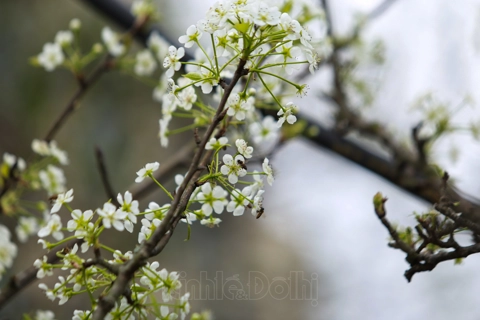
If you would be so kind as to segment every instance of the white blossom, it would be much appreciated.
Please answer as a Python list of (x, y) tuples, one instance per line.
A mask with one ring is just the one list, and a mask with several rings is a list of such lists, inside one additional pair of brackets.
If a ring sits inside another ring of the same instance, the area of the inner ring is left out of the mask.
[(116, 57), (120, 56), (125, 53), (126, 47), (121, 43), (119, 35), (113, 31), (108, 27), (104, 27), (101, 34), (103, 42), (104, 42), (106, 46), (108, 51), (112, 56)]
[(272, 183), (273, 184), (274, 179), (273, 174), (273, 170), (269, 162), (268, 158), (265, 158), (263, 163), (262, 165), (264, 172), (267, 176), (267, 181), (271, 187)]
[(248, 145), (246, 141), (242, 139), (237, 139), (236, 142), (237, 149), (239, 154), (241, 154), (244, 158), (248, 159), (252, 157), (253, 149), (253, 147), (249, 146)]
[(268, 142), (275, 141), (279, 136), (279, 130), (277, 124), (275, 120), (272, 116), (265, 116), (261, 122), (256, 121), (250, 124), (249, 129), (250, 134), (252, 137), (255, 144), (259, 144), (263, 142)]
[(226, 107), (228, 107), (227, 114), (227, 115), (231, 116), (235, 116), (236, 119), (240, 121), (244, 120), (246, 117), (247, 112), (251, 110), (253, 107), (253, 101), (254, 101), (253, 97), (250, 97), (246, 100), (240, 97), (241, 96), (237, 93), (233, 93), (235, 94), (231, 94), (227, 101)]
[(62, 227), (62, 222), (60, 217), (56, 214), (52, 214), (47, 222), (47, 224), (38, 231), (38, 237), (43, 238), (47, 236), (52, 235), (55, 240), (59, 241), (63, 239), (63, 232), (61, 231)]
[(69, 45), (73, 42), (74, 36), (72, 32), (73, 31), (67, 30), (63, 31), (58, 31), (55, 37), (55, 43), (63, 47)]
[(166, 72), (167, 77), (171, 78), (173, 76), (175, 71), (177, 71), (181, 68), (181, 64), (180, 60), (185, 54), (185, 49), (182, 47), (178, 48), (178, 49), (173, 46), (170, 46), (167, 55), (164, 60), (163, 65), (164, 68), (168, 70)]
[(143, 168), (136, 172), (138, 177), (135, 180), (136, 183), (140, 183), (141, 182), (159, 168), (160, 164), (158, 162), (154, 162), (152, 163), (147, 163), (144, 168)]
[(69, 24), (69, 28), (72, 30), (79, 30), (81, 27), (81, 21), (77, 18), (75, 18), (71, 20)]
[(226, 137), (221, 137), (218, 139), (217, 139), (213, 137), (207, 143), (205, 147), (206, 150), (218, 150), (228, 145), (228, 138)]
[(61, 207), (64, 203), (68, 203), (72, 201), (74, 197), (73, 194), (73, 189), (71, 189), (65, 193), (58, 194), (56, 199), (54, 205), (51, 210), (50, 213), (55, 213), (59, 211)]
[(202, 37), (202, 33), (199, 31), (195, 25), (191, 25), (187, 30), (185, 35), (179, 37), (179, 42), (183, 44), (187, 48), (191, 48), (194, 44), (198, 42), (198, 40)]
[(295, 123), (297, 119), (295, 115), (293, 114), (298, 111), (298, 107), (291, 102), (289, 102), (284, 109), (280, 109), (277, 114), (277, 115), (281, 117), (279, 118), (276, 126), (280, 128), (286, 120), (289, 124), (291, 124)]
[(210, 216), (213, 211), (218, 214), (222, 213), (225, 207), (228, 203), (225, 197), (229, 194), (220, 186), (216, 186), (212, 188), (211, 184), (208, 182), (201, 186), (201, 191), (197, 194), (196, 198), (202, 205), (202, 210), (206, 216)]
[(46, 170), (41, 170), (39, 173), (39, 177), (43, 188), (47, 191), (50, 196), (56, 194), (64, 192), (66, 188), (65, 187), (66, 180), (62, 169), (52, 165), (48, 165)]
[(152, 74), (155, 70), (157, 66), (157, 63), (154, 58), (152, 54), (149, 50), (145, 50), (138, 52), (136, 56), (136, 63), (134, 69), (135, 74), (139, 75), (140, 76), (148, 76)]
[(58, 66), (62, 65), (64, 61), (64, 55), (61, 46), (57, 43), (47, 43), (43, 46), (43, 50), (37, 57), (38, 63), (45, 68), (46, 71), (52, 71)]
[(201, 224), (209, 227), (212, 228), (215, 226), (219, 225), (219, 224), (222, 220), (218, 218), (213, 218), (215, 217), (211, 216), (209, 218), (201, 220), (200, 222)]
[(120, 206), (118, 210), (122, 211), (127, 214), (127, 216), (124, 222), (125, 229), (131, 233), (133, 230), (133, 225), (137, 223), (137, 218), (136, 216), (139, 212), (138, 206), (139, 204), (137, 200), (133, 200), (132, 195), (129, 191), (126, 191), (123, 198), (120, 192), (117, 197), (118, 202)]
[(103, 218), (102, 221), (105, 228), (110, 229), (112, 226), (119, 231), (123, 231), (125, 227), (124, 226), (124, 221), (128, 214), (118, 209), (112, 203), (106, 202), (102, 209), (97, 209), (97, 213)]
[(27, 217), (21, 216), (18, 221), (18, 224), (15, 229), (16, 235), (20, 242), (25, 243), (28, 239), (29, 236), (35, 234), (38, 230), (38, 222), (36, 217)]
[(249, 203), (248, 197), (249, 195), (250, 189), (245, 188), (241, 191), (237, 189), (232, 190), (231, 195), (231, 200), (228, 204), (227, 207), (227, 211), (229, 212), (233, 212), (234, 217), (235, 216), (239, 216), (244, 214), (245, 208)]
[(32, 320), (55, 320), (55, 315), (52, 311), (48, 310), (37, 310), (35, 314), (35, 318)]
[(243, 167), (245, 160), (243, 156), (237, 155), (234, 159), (231, 155), (227, 154), (223, 157), (224, 164), (221, 168), (221, 173), (228, 176), (228, 181), (233, 184), (238, 183), (238, 177), (242, 177), (246, 175), (247, 171)]
[(9, 168), (12, 168), (16, 163), (16, 168), (20, 171), (24, 171), (26, 168), (26, 163), (24, 159), (20, 157), (17, 158), (16, 156), (5, 152), (3, 155), (3, 162), (8, 165)]

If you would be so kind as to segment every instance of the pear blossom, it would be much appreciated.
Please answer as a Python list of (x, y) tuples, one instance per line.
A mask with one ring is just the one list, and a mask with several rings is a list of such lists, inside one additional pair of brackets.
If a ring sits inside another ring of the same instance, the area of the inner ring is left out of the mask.
[(2, 274), (6, 268), (10, 268), (12, 266), (14, 258), (16, 257), (18, 249), (15, 243), (11, 242), (11, 234), (7, 227), (0, 225), (0, 274)]
[(218, 218), (213, 218), (215, 217), (211, 216), (209, 218), (201, 220), (200, 222), (201, 224), (206, 226), (212, 228), (215, 226), (218, 226), (219, 224), (222, 220)]
[(247, 171), (243, 167), (245, 160), (242, 155), (237, 155), (234, 159), (230, 154), (226, 154), (223, 158), (224, 165), (221, 168), (221, 173), (228, 176), (228, 181), (233, 184), (238, 183), (238, 177), (242, 177), (246, 175)]
[(8, 165), (9, 168), (12, 168), (16, 163), (16, 168), (20, 171), (24, 171), (26, 167), (26, 163), (24, 159), (20, 157), (17, 158), (16, 156), (6, 152), (3, 155), (3, 162)]
[(180, 60), (185, 54), (185, 49), (182, 47), (178, 48), (178, 49), (173, 46), (170, 46), (167, 55), (164, 60), (163, 65), (164, 68), (167, 69), (166, 73), (167, 77), (171, 78), (174, 74), (174, 72), (180, 70), (181, 66)]
[(157, 63), (154, 58), (152, 54), (149, 50), (144, 50), (137, 53), (136, 58), (136, 63), (134, 69), (135, 74), (139, 75), (140, 76), (148, 76), (152, 74), (155, 70), (157, 66)]
[(16, 235), (20, 242), (25, 243), (28, 239), (29, 236), (35, 234), (38, 230), (38, 222), (36, 217), (25, 217), (23, 216), (18, 219), (18, 224), (15, 229)]
[(63, 47), (69, 45), (73, 42), (74, 37), (72, 31), (68, 30), (64, 31), (58, 31), (55, 37), (55, 43)]
[(87, 320), (91, 318), (91, 315), (92, 311), (76, 310), (75, 309), (73, 315), (72, 320)]
[(273, 184), (274, 179), (273, 174), (273, 170), (270, 164), (269, 163), (269, 159), (267, 158), (265, 158), (263, 163), (262, 165), (264, 172), (267, 176), (267, 181), (271, 187), (272, 183)]
[(81, 21), (77, 18), (75, 18), (70, 21), (69, 26), (70, 29), (75, 31), (80, 29), (81, 27)]
[(118, 209), (112, 203), (106, 202), (102, 209), (97, 209), (97, 213), (103, 218), (102, 221), (105, 228), (110, 229), (112, 226), (119, 231), (123, 231), (125, 227), (124, 226), (124, 221), (128, 214)]
[(125, 229), (131, 233), (133, 230), (133, 224), (137, 223), (137, 219), (136, 215), (140, 213), (138, 207), (139, 204), (137, 200), (133, 200), (132, 195), (129, 191), (126, 191), (123, 198), (120, 192), (117, 197), (118, 202), (120, 206), (119, 210), (127, 214), (127, 216), (124, 222)]
[(225, 56), (225, 57), (230, 55), (232, 50), (229, 46), (231, 45), (229, 41), (229, 35), (225, 29), (223, 29), (215, 31), (214, 35), (216, 50), (218, 56)]
[(293, 46), (293, 42), (291, 41), (280, 45), (276, 48), (276, 52), (280, 54), (276, 58), (279, 59), (283, 60), (285, 70), (288, 75), (291, 75), (296, 68), (295, 65), (290, 64), (290, 63), (298, 61), (300, 56), (302, 52), (300, 48), (295, 46)]
[(142, 243), (144, 241), (149, 239), (152, 234), (158, 227), (162, 221), (156, 218), (152, 219), (151, 221), (146, 218), (139, 222), (142, 224), (142, 228), (141, 228), (139, 233), (138, 234), (138, 243)]
[(227, 115), (231, 116), (235, 116), (236, 119), (240, 121), (244, 120), (248, 111), (250, 111), (253, 107), (254, 98), (250, 97), (246, 99), (241, 98), (238, 92), (230, 95), (227, 101), (226, 108), (228, 106)]
[(75, 237), (86, 240), (81, 246), (82, 252), (86, 252), (91, 244), (92, 245), (94, 244), (90, 242), (89, 235), (95, 233), (95, 225), (91, 222), (93, 215), (93, 210), (87, 210), (83, 212), (78, 209), (71, 211), (72, 219), (67, 222), (67, 230), (71, 232), (75, 232)]
[(194, 86), (201, 87), (202, 91), (204, 94), (208, 94), (212, 92), (213, 88), (213, 87), (218, 85), (218, 80), (215, 74), (213, 73), (208, 69), (204, 68), (200, 68), (201, 81), (196, 82)]
[(309, 64), (309, 72), (312, 74), (314, 74), (315, 70), (317, 70), (319, 66), (321, 59), (317, 52), (309, 50), (307, 50), (306, 52), (305, 50), (305, 55)]
[(151, 221), (155, 218), (160, 219), (158, 220), (163, 220), (165, 215), (170, 207), (170, 204), (166, 204), (161, 207), (156, 203), (154, 202), (150, 202), (148, 206), (148, 209), (145, 210), (146, 214), (145, 213), (145, 218)]
[(147, 163), (144, 168), (143, 168), (136, 172), (138, 177), (135, 180), (136, 183), (140, 183), (141, 182), (147, 177), (152, 174), (159, 168), (160, 164), (158, 162), (155, 162), (151, 163)]
[(191, 293), (187, 292), (181, 297), (179, 303), (180, 315), (180, 319), (183, 320), (185, 319), (186, 315), (188, 315), (190, 312), (190, 305), (188, 301), (190, 294)]
[(221, 137), (218, 139), (217, 139), (213, 137), (207, 143), (205, 147), (206, 150), (219, 150), (222, 148), (226, 147), (228, 143), (228, 138), (226, 137)]
[(277, 7), (272, 7), (268, 5), (262, 1), (257, 1), (259, 2), (254, 2), (252, 10), (252, 15), (254, 23), (259, 26), (263, 26), (267, 24), (273, 26), (279, 24), (280, 20), (281, 13)]
[(202, 205), (202, 210), (206, 216), (210, 216), (213, 211), (218, 214), (222, 213), (225, 207), (228, 203), (225, 197), (229, 194), (220, 186), (216, 186), (212, 188), (211, 184), (208, 182), (201, 186), (201, 191), (197, 194), (196, 198)]
[(279, 130), (275, 120), (272, 116), (265, 116), (261, 122), (256, 121), (250, 124), (249, 129), (250, 135), (252, 136), (254, 144), (259, 144), (263, 142), (267, 142), (274, 141), (279, 138)]
[(61, 46), (57, 43), (47, 43), (43, 46), (43, 50), (37, 57), (38, 63), (45, 68), (46, 71), (52, 71), (58, 66), (62, 65), (64, 61), (64, 55)]
[(132, 14), (138, 17), (143, 16), (148, 16), (155, 12), (155, 8), (150, 0), (134, 0), (132, 3), (131, 10)]
[(63, 232), (61, 231), (62, 227), (62, 222), (60, 217), (56, 214), (52, 214), (47, 222), (47, 224), (42, 228), (38, 231), (38, 237), (43, 238), (49, 235), (52, 235), (55, 240), (59, 241), (63, 239)]
[(71, 189), (65, 193), (58, 194), (56, 200), (55, 198), (55, 203), (50, 212), (51, 213), (55, 213), (59, 211), (61, 207), (64, 203), (68, 203), (72, 201), (74, 197), (73, 194), (73, 189)]
[(52, 165), (48, 165), (46, 170), (41, 170), (39, 173), (39, 177), (43, 188), (47, 191), (50, 196), (56, 194), (64, 192), (66, 188), (65, 187), (66, 179), (64, 175), (63, 170), (57, 167)]
[(42, 140), (36, 139), (34, 139), (31, 146), (33, 151), (38, 154), (44, 156), (48, 156), (51, 154), (50, 149), (50, 148), (47, 142)]
[(243, 139), (237, 139), (236, 142), (237, 149), (239, 154), (241, 154), (244, 158), (248, 159), (252, 157), (253, 147), (249, 146), (248, 146), (247, 142)]
[(34, 320), (55, 320), (55, 315), (52, 311), (48, 310), (37, 310), (35, 314), (35, 316)]
[(37, 274), (37, 278), (40, 279), (44, 278), (45, 276), (49, 276), (53, 275), (53, 269), (52, 265), (47, 262), (47, 256), (43, 256), (42, 260), (38, 259), (35, 260), (33, 265), (38, 269)]
[(242, 190), (242, 194), (249, 196), (255, 196), (258, 191), (264, 187), (263, 179), (263, 175), (256, 170), (254, 170), (253, 174), (254, 182), (246, 187)]
[(192, 109), (193, 104), (197, 101), (197, 96), (193, 87), (194, 86), (187, 86), (192, 83), (192, 81), (188, 79), (184, 78), (180, 78), (178, 82), (179, 86), (186, 87), (178, 93), (178, 99), (179, 101), (178, 106), (183, 109), (188, 111)]
[(164, 118), (159, 120), (159, 133), (160, 143), (162, 147), (167, 147), (168, 145), (169, 140), (168, 139), (168, 129), (169, 119)]
[(185, 35), (182, 36), (178, 39), (180, 43), (185, 44), (183, 45), (187, 48), (191, 48), (195, 43), (197, 43), (202, 36), (202, 34), (195, 25), (191, 25), (187, 30)]
[(250, 194), (251, 190), (246, 188), (245, 188), (241, 191), (237, 189), (234, 189), (231, 194), (231, 200), (228, 204), (227, 207), (227, 211), (229, 212), (233, 212), (234, 217), (235, 216), (239, 216), (244, 214), (245, 208), (249, 203), (248, 197)]
[(108, 27), (104, 27), (101, 34), (103, 42), (104, 42), (106, 46), (108, 51), (112, 56), (117, 57), (122, 55), (125, 53), (126, 49), (125, 45), (121, 43), (119, 35), (113, 31)]
[(68, 165), (69, 162), (67, 153), (65, 151), (58, 148), (56, 141), (53, 140), (49, 142), (50, 155), (57, 159), (60, 164), (64, 165)]
[(258, 192), (253, 199), (253, 201), (251, 213), (255, 216), (263, 210), (263, 196), (264, 190), (259, 190)]
[(289, 124), (291, 124), (295, 123), (297, 119), (295, 115), (293, 114), (298, 111), (298, 107), (291, 102), (289, 102), (284, 109), (280, 109), (277, 114), (280, 117), (277, 122), (277, 127), (280, 128), (286, 120)]

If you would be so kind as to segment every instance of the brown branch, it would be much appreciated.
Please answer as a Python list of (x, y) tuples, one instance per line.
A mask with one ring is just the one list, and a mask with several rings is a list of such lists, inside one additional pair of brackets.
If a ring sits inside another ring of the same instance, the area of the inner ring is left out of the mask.
[(166, 236), (168, 231), (172, 232), (182, 215), (196, 186), (195, 182), (200, 176), (203, 170), (196, 170), (200, 167), (206, 166), (212, 154), (212, 149), (204, 154), (206, 145), (214, 131), (223, 119), (225, 115), (224, 109), (228, 98), (234, 87), (241, 78), (249, 72), (243, 68), (247, 60), (241, 59), (232, 79), (225, 91), (212, 122), (206, 131), (198, 148), (192, 160), (188, 173), (180, 186), (164, 219), (149, 239), (142, 244), (138, 250), (130, 260), (120, 267), (120, 271), (118, 276), (106, 296), (100, 297), (98, 305), (93, 315), (92, 320), (102, 320), (114, 306), (116, 302), (125, 290), (130, 282), (136, 271), (145, 264), (147, 259), (159, 253), (164, 248), (171, 236), (171, 235)]
[(119, 204), (115, 196), (115, 193), (111, 185), (105, 163), (103, 154), (101, 150), (97, 145), (95, 148), (95, 154), (97, 162), (98, 168), (105, 191), (108, 198), (110, 199), (118, 206)]
[(112, 64), (113, 58), (108, 54), (103, 63), (100, 64), (92, 73), (88, 78), (83, 81), (83, 85), (81, 85), (75, 93), (67, 104), (64, 110), (52, 126), (45, 137), (45, 139), (47, 142), (52, 140), (71, 115), (80, 107), (79, 103), (81, 99), (85, 94), (99, 79), (103, 74), (112, 68)]
[[(466, 228), (477, 234), (480, 230), (480, 225), (470, 220), (464, 218), (452, 209), (453, 203), (449, 201), (446, 195), (441, 198), (440, 202), (434, 205), (435, 209), (446, 218), (441, 222), (438, 215), (433, 215), (425, 217), (421, 216), (416, 218), (419, 224), (415, 227), (419, 240), (412, 238), (408, 242), (404, 241), (386, 218), (386, 210), (384, 204), (386, 201), (379, 192), (374, 197), (373, 203), (377, 216), (388, 231), (393, 241), (389, 246), (398, 249), (406, 253), (406, 261), (410, 264), (410, 268), (405, 271), (404, 275), (409, 282), (416, 273), (433, 270), (439, 263), (450, 260), (465, 258), (472, 254), (480, 252), (480, 243), (475, 243), (468, 246), (460, 246), (458, 242), (454, 239), (455, 232), (462, 230), (458, 228)], [(443, 179), (443, 191), (445, 195), (448, 190), (447, 187), (448, 174), (445, 173)], [(426, 249), (430, 244), (435, 246), (440, 249)], [(440, 239), (448, 234), (448, 239), (445, 241)], [(417, 248), (414, 247), (421, 241)]]

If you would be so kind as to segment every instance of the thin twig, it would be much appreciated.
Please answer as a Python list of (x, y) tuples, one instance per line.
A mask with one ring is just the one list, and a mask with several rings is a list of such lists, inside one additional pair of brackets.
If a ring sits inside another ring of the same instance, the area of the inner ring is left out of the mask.
[(101, 178), (107, 197), (113, 201), (118, 207), (119, 204), (117, 200), (116, 201), (115, 193), (111, 185), (108, 175), (108, 171), (107, 171), (104, 159), (103, 154), (101, 150), (97, 145), (95, 148), (95, 152), (97, 163)]
[(104, 73), (111, 69), (112, 65), (112, 58), (109, 54), (105, 59), (103, 63), (101, 63), (83, 83), (78, 89), (71, 99), (67, 104), (62, 113), (55, 122), (50, 129), (45, 137), (45, 139), (47, 142), (52, 140), (71, 115), (78, 109), (80, 105), (79, 103), (81, 99), (85, 94), (99, 79)]

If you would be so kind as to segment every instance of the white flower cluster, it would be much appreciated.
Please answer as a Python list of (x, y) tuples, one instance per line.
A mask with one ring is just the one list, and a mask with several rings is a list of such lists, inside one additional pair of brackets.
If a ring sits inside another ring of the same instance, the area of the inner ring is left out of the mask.
[(60, 66), (64, 63), (65, 59), (64, 49), (68, 49), (72, 44), (74, 40), (74, 31), (76, 31), (80, 28), (81, 24), (78, 19), (73, 19), (70, 24), (70, 30), (58, 31), (55, 37), (55, 41), (52, 43), (48, 43), (44, 44), (42, 52), (37, 56), (37, 61), (39, 65), (43, 67), (47, 71), (53, 71), (56, 67)]
[[(161, 145), (167, 147), (171, 134), (191, 129), (191, 127), (169, 130), (169, 123), (174, 115), (193, 118), (195, 127), (207, 126), (212, 121), (215, 108), (204, 104), (197, 95), (193, 87), (199, 87), (204, 94), (211, 93), (223, 79), (231, 78), (240, 59), (244, 60), (249, 74), (243, 90), (235, 88), (228, 98), (225, 106), (228, 116), (240, 125), (240, 138), (251, 140), (260, 150), (268, 151), (279, 139), (279, 131), (284, 123), (295, 124), (298, 107), (293, 102), (283, 101), (289, 94), (305, 95), (307, 85), (296, 84), (288, 78), (304, 64), (313, 73), (318, 66), (320, 58), (314, 47), (311, 34), (290, 13), (299, 12), (307, 16), (303, 21), (312, 21), (314, 17), (322, 19), (322, 10), (307, 0), (290, 3), (282, 0), (274, 1), (248, 0), (242, 1), (226, 0), (216, 2), (207, 12), (205, 18), (187, 28), (186, 34), (179, 37), (179, 41), (186, 48), (198, 47), (195, 52), (195, 58), (188, 62), (181, 62), (185, 55), (185, 48), (168, 47), (164, 42), (160, 42), (155, 34), (150, 37), (149, 44), (155, 44), (156, 52), (164, 52), (163, 67), (167, 71), (154, 91), (154, 99), (162, 103), (162, 117), (159, 121), (159, 134)], [(270, 116), (264, 117), (256, 110), (260, 107), (278, 108), (278, 120)], [(174, 82), (172, 78), (175, 72), (179, 70), (184, 63), (187, 73)], [(200, 42), (205, 32), (211, 39), (211, 48), (204, 48)], [(219, 87), (214, 96), (218, 103), (222, 99), (223, 91)], [(290, 12), (281, 12), (279, 8), (289, 8)]]
[(5, 271), (12, 266), (14, 258), (16, 257), (18, 250), (16, 245), (11, 240), (11, 235), (9, 229), (3, 225), (0, 225), (0, 280)]
[(20, 157), (17, 158), (15, 155), (5, 152), (3, 155), (3, 166), (6, 166), (6, 169), (7, 167), (9, 172), (16, 165), (16, 169), (20, 171), (24, 171), (26, 168), (26, 163), (24, 159)]
[(66, 152), (58, 148), (57, 143), (53, 141), (48, 142), (36, 139), (32, 143), (32, 148), (34, 152), (43, 157), (51, 157), (55, 160), (55, 164), (50, 164), (44, 169), (39, 171), (38, 175), (42, 186), (50, 196), (65, 192), (66, 188), (66, 179), (62, 169), (55, 165), (57, 163), (63, 165), (67, 165), (69, 162), (68, 157)]

